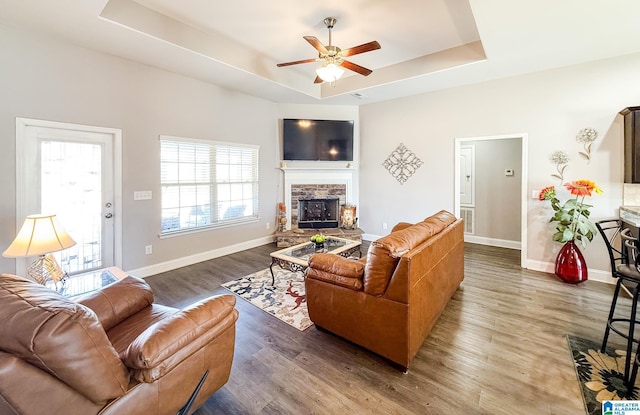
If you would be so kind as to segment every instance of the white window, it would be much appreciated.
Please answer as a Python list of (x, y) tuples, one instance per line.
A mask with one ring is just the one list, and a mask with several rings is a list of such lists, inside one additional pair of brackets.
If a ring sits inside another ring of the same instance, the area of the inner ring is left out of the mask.
[(191, 139), (166, 136), (160, 136), (161, 148), (161, 234), (167, 234), (256, 221), (258, 217), (258, 162), (259, 146)]

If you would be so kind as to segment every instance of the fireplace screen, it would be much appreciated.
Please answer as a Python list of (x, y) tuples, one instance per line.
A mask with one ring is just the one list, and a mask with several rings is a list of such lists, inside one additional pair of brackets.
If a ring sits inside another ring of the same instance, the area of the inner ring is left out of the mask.
[(299, 199), (298, 216), (298, 228), (338, 228), (338, 218), (339, 198), (326, 198), (324, 199)]

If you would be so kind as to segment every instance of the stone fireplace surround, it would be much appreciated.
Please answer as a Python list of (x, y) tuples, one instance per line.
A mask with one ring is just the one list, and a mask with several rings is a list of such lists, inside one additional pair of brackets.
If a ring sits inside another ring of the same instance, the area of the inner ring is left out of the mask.
[(357, 188), (357, 170), (351, 167), (343, 168), (329, 168), (325, 167), (311, 168), (285, 167), (280, 169), (284, 172), (284, 188), (283, 201), (287, 208), (287, 230), (283, 232), (275, 231), (277, 247), (285, 247), (307, 241), (312, 234), (320, 232), (329, 235), (351, 239), (360, 240), (363, 233), (362, 229), (347, 230), (339, 228), (307, 229), (298, 229), (297, 223), (298, 211), (298, 206), (297, 202), (299, 198), (339, 198), (339, 204), (358, 205)]
[[(291, 209), (292, 227), (305, 228), (330, 228), (339, 226), (338, 220), (339, 218), (340, 205), (344, 205), (344, 197), (345, 191), (343, 185), (338, 185), (330, 184), (328, 185), (298, 185), (292, 186), (292, 204)], [(304, 218), (308, 215), (313, 217)]]
[(284, 175), (284, 202), (287, 207), (287, 230), (296, 229), (298, 217), (298, 199), (327, 198), (339, 198), (339, 205), (346, 204), (358, 204), (355, 199), (353, 186), (355, 169), (351, 168), (282, 168)]

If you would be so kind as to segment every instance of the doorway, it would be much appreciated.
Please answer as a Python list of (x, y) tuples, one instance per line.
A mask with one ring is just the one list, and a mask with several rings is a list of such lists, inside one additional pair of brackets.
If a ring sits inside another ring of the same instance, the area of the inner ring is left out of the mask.
[[(460, 170), (464, 167), (462, 160), (466, 150), (462, 150), (474, 141), (479, 145), (483, 143), (492, 144), (496, 144), (495, 140), (505, 140), (518, 141), (520, 144), (520, 176), (519, 185), (516, 191), (519, 196), (519, 202), (520, 208), (518, 213), (520, 230), (519, 234), (520, 240), (517, 248), (514, 246), (502, 245), (511, 248), (521, 249), (521, 266), (526, 268), (527, 262), (527, 187), (528, 180), (527, 175), (528, 170), (527, 163), (527, 158), (528, 138), (527, 134), (520, 133), (507, 135), (480, 137), (457, 138), (454, 142), (454, 212), (457, 217), (461, 217), (461, 205), (464, 205), (461, 200), (461, 192), (466, 191), (462, 186), (463, 174)], [(499, 173), (505, 176), (513, 175), (513, 170), (505, 168)], [(500, 193), (503, 189), (492, 189), (491, 197), (499, 197)], [(482, 175), (481, 167), (476, 163), (476, 173), (478, 176)]]
[[(61, 223), (76, 242), (75, 246), (54, 254), (64, 270), (71, 275), (115, 265), (121, 266), (121, 190), (120, 160), (121, 130), (21, 118), (16, 118), (17, 185), (16, 196), (16, 221), (19, 228), (25, 216), (36, 213), (52, 213), (57, 215)], [(28, 261), (23, 258), (17, 258), (16, 269), (19, 274), (24, 272)]]

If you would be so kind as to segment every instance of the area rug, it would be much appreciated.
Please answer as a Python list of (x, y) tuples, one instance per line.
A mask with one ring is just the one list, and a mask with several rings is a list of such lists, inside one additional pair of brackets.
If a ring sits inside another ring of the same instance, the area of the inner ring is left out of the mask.
[(607, 348), (606, 353), (600, 353), (600, 343), (578, 337), (567, 335), (569, 347), (574, 363), (584, 402), (586, 413), (590, 415), (601, 415), (602, 402), (606, 400), (638, 400), (640, 395), (640, 375), (637, 379), (629, 398), (624, 398), (628, 389), (624, 384), (623, 379), (626, 351)]
[(309, 318), (306, 303), (304, 280), (301, 272), (296, 273), (284, 270), (277, 266), (274, 266), (275, 283), (272, 287), (272, 279), (269, 269), (262, 270), (238, 279), (222, 284), (222, 286), (257, 307), (301, 331), (305, 330), (313, 324)]

